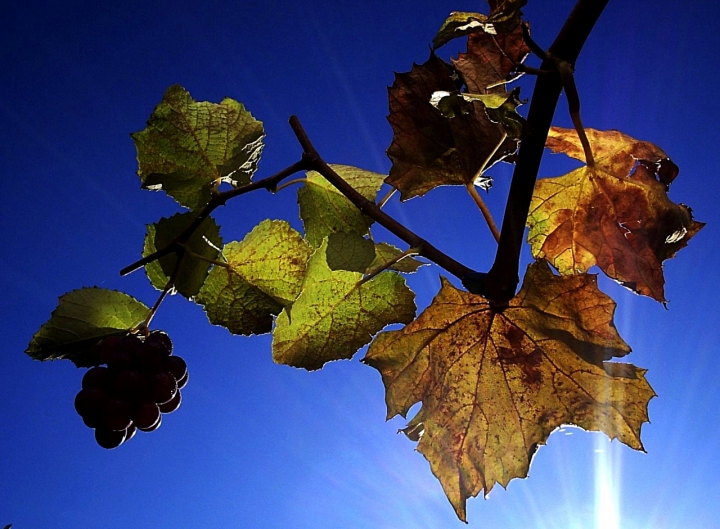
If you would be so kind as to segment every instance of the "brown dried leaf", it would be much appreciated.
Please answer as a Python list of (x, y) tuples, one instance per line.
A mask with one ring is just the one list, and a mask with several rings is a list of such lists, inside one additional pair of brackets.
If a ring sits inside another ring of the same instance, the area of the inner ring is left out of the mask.
[(493, 156), (494, 151), (503, 138), (503, 127), (489, 119), (482, 104), (478, 102), (472, 102), (466, 112), (451, 118), (443, 116), (430, 102), (434, 92), (453, 92), (458, 89), (452, 77), (452, 68), (432, 53), (429, 60), (421, 65), (414, 65), (410, 73), (397, 74), (393, 85), (389, 90), (390, 114), (388, 118), (394, 133), (393, 141), (387, 152), (393, 163), (391, 170), (386, 182), (400, 190), (402, 201), (421, 195), (440, 185), (464, 185), (473, 181), (481, 169), (485, 169), (516, 150), (517, 142), (508, 138)]
[(647, 406), (654, 393), (644, 377), (645, 370), (627, 364), (605, 363), (608, 359), (625, 355), (631, 350), (619, 336), (612, 322), (615, 303), (597, 289), (596, 275), (554, 276), (545, 262), (536, 262), (529, 267), (522, 290), (503, 311), (496, 310), (483, 297), (456, 289), (446, 281), (430, 306), (413, 322), (401, 330), (381, 333), (372, 344), (364, 361), (381, 372), (386, 391), (387, 416), (406, 415), (415, 402), (423, 405), (404, 431), (412, 439), (419, 439), (418, 450), (426, 457), (460, 519), (465, 520), (465, 499), (491, 490), (496, 483), (505, 487), (512, 478), (525, 477), (537, 446), (545, 443), (551, 432), (564, 424), (573, 424), (588, 430), (601, 431), (633, 448), (643, 450), (639, 432), (643, 423), (648, 421)]
[(504, 81), (506, 81), (517, 64), (522, 63), (530, 51), (523, 39), (521, 26), (517, 26), (511, 33), (494, 35), (486, 33), (474, 33), (468, 37), (467, 52), (459, 54), (458, 59), (451, 61), (462, 76), (470, 93), (484, 94), (489, 93), (505, 93)]
[[(595, 168), (582, 167), (560, 177), (541, 180), (536, 185), (528, 219), (529, 239), (534, 257), (547, 259), (562, 274), (583, 273), (596, 264), (605, 274), (638, 293), (649, 296), (661, 302), (665, 301), (662, 262), (674, 256), (705, 224), (693, 220), (690, 208), (682, 204), (675, 204), (667, 197), (667, 189), (678, 173), (677, 166), (656, 145), (636, 140), (617, 131), (602, 131), (586, 129), (596, 161)], [(563, 152), (574, 158), (584, 160), (584, 152), (574, 129), (552, 128), (546, 145), (554, 152)]]

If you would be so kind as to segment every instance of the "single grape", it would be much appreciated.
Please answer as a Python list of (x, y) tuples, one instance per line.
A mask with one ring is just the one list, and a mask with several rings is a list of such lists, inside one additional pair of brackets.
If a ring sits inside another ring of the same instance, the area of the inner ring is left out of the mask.
[(130, 351), (117, 348), (113, 352), (108, 354), (106, 362), (109, 369), (116, 373), (126, 371), (132, 368), (134, 360), (134, 354)]
[(158, 405), (151, 401), (140, 401), (133, 406), (131, 417), (134, 425), (139, 429), (146, 431), (146, 429), (151, 427), (159, 420), (160, 412)]
[(137, 356), (138, 367), (146, 373), (154, 373), (162, 370), (168, 355), (167, 350), (162, 345), (155, 343), (147, 343), (146, 341)]
[(120, 339), (117, 345), (117, 349), (129, 352), (133, 355), (138, 353), (143, 344), (142, 340), (136, 335), (132, 334), (128, 334)]
[(82, 382), (82, 389), (97, 388), (108, 390), (110, 388), (112, 381), (112, 376), (107, 367), (97, 366), (88, 370), (83, 377)]
[(189, 371), (186, 371), (184, 376), (177, 380), (177, 383), (178, 389), (183, 389), (187, 384), (189, 377)]
[(102, 410), (102, 416), (103, 424), (106, 429), (116, 431), (125, 430), (131, 425), (130, 405), (127, 400), (116, 398), (110, 398), (105, 404)]
[(99, 388), (88, 388), (86, 389), (81, 389), (76, 396), (74, 403), (77, 413), (82, 417), (92, 418), (101, 412), (109, 397), (107, 391)]
[(165, 369), (171, 373), (176, 380), (179, 380), (184, 377), (187, 372), (187, 365), (183, 358), (176, 356), (170, 356), (165, 359)]
[(97, 428), (95, 431), (95, 439), (100, 446), (106, 449), (112, 449), (121, 445), (126, 440), (126, 430), (119, 431), (115, 431), (102, 428)]
[(138, 427), (137, 429), (144, 432), (149, 432), (157, 430), (160, 426), (162, 422), (162, 415), (160, 414), (156, 422), (152, 425), (146, 428), (144, 428)]
[(180, 406), (182, 399), (180, 390), (178, 390), (175, 396), (169, 401), (163, 404), (159, 405), (159, 410), (163, 413), (171, 413), (177, 410)]
[(171, 400), (176, 394), (178, 387), (176, 380), (170, 372), (160, 372), (150, 377), (150, 394), (155, 403), (159, 404), (163, 404)]
[(117, 336), (111, 336), (105, 339), (100, 343), (99, 347), (100, 353), (99, 351), (100, 363), (103, 364), (107, 364), (107, 360), (110, 354), (114, 352), (117, 345), (121, 337), (116, 335)]
[(132, 424), (126, 429), (126, 433), (125, 442), (126, 442), (133, 438), (135, 435), (137, 430), (136, 425)]
[(163, 331), (152, 331), (145, 340), (144, 345), (159, 345), (166, 351), (166, 355), (172, 354), (173, 347), (172, 342), (167, 333)]
[(143, 395), (147, 392), (147, 381), (145, 376), (141, 372), (134, 370), (128, 370), (118, 373), (112, 386), (112, 393), (120, 397), (126, 398), (130, 400), (134, 400)]

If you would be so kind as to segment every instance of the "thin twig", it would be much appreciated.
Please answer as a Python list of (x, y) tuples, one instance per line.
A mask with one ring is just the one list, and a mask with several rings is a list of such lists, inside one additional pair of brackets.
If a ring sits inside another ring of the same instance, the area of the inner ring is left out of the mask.
[(307, 161), (303, 159), (269, 177), (231, 190), (215, 194), (208, 203), (193, 221), (185, 230), (166, 246), (120, 270), (120, 276), (126, 275), (170, 253), (177, 251), (180, 246), (186, 243), (195, 231), (212, 212), (216, 208), (224, 205), (230, 199), (258, 189), (265, 189), (274, 193), (279, 183), (286, 178), (295, 173), (309, 169)]
[(398, 188), (392, 187), (390, 191), (377, 203), (378, 207), (380, 208), (384, 207), (387, 202), (392, 198), (397, 191), (397, 189)]
[(230, 268), (230, 265), (226, 262), (221, 261), (206, 257), (202, 255), (196, 253), (191, 250), (184, 244), (180, 246), (182, 246), (184, 250), (185, 254), (196, 259), (218, 266), (226, 268)]
[(574, 78), (572, 66), (569, 63), (549, 54), (549, 56), (556, 64), (557, 69), (561, 76), (568, 103), (569, 111), (571, 118), (577, 132), (584, 151), (587, 166), (592, 168), (595, 164), (594, 158), (588, 137), (582, 123), (580, 113), (580, 100)]
[(163, 301), (172, 288), (174, 287), (180, 267), (183, 252), (179, 252), (173, 271), (167, 283), (154, 305), (149, 312), (145, 319), (133, 332), (142, 329), (148, 329), (153, 318)]
[(500, 239), (500, 232), (496, 225), (490, 212), (482, 198), (477, 191), (476, 187), (472, 181), (465, 185), (468, 192), (479, 208), (495, 240), (499, 243)]
[(299, 179), (294, 179), (277, 186), (274, 192), (278, 192), (283, 189), (292, 185), (297, 184), (303, 184), (307, 182), (307, 178), (297, 178)]

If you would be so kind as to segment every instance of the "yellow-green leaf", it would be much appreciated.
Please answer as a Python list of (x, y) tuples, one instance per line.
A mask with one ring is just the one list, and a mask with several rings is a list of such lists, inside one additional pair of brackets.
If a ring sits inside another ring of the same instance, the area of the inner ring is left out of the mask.
[[(308, 171), (305, 183), (298, 191), (298, 201), (300, 208), (300, 215), (303, 221), (308, 242), (315, 248), (320, 246), (324, 238), (334, 233), (347, 233), (365, 235), (373, 221), (368, 217), (362, 214), (355, 205), (321, 175), (313, 171)], [(374, 201), (378, 192), (384, 181), (385, 175), (350, 166), (340, 165), (330, 165), (336, 172), (357, 191), (369, 200)]]
[(265, 220), (253, 229), (242, 242), (231, 242), (223, 248), (223, 257), (227, 262), (227, 267), (214, 266), (197, 297), (197, 302), (203, 305), (211, 323), (226, 327), (231, 333), (244, 335), (265, 333), (271, 331), (273, 317), (296, 298), (300, 290), (311, 249), (298, 233), (285, 222)]
[(277, 319), (273, 337), (273, 358), (276, 362), (310, 370), (321, 368), (328, 361), (351, 358), (357, 350), (369, 342), (374, 334), (390, 323), (407, 323), (413, 319), (415, 314), (414, 295), (400, 275), (392, 272), (383, 272), (366, 282), (362, 282), (362, 273), (340, 270), (331, 270), (327, 262), (327, 239), (314, 253), (309, 262), (301, 293), (292, 305), (284, 309)]
[[(185, 245), (188, 251), (183, 256), (174, 284), (176, 290), (185, 297), (191, 298), (199, 292), (206, 278), (211, 265), (209, 261), (217, 258), (222, 247), (222, 240), (219, 234), (219, 227), (212, 217), (207, 217), (193, 233)], [(188, 212), (161, 219), (158, 223), (148, 225), (144, 247), (143, 258), (165, 247), (184, 231), (197, 215), (192, 212)], [(171, 277), (177, 263), (177, 254), (173, 252), (145, 266), (145, 271), (153, 286), (159, 290), (163, 290)]]
[(218, 104), (194, 101), (186, 90), (178, 85), (174, 85), (169, 88), (151, 116), (145, 129), (131, 135), (136, 145), (139, 167), (138, 172), (144, 188), (155, 190), (164, 190), (183, 206), (193, 209), (203, 206), (210, 200), (212, 189), (223, 182), (236, 186), (249, 183), (256, 169), (263, 146), (262, 139), (264, 135), (262, 123), (253, 118), (240, 102), (227, 98)]

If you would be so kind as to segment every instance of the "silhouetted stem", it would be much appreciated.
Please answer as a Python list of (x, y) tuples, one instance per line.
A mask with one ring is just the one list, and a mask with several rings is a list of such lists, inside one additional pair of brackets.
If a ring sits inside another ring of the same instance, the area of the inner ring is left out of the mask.
[[(482, 294), (497, 304), (505, 303), (514, 296), (519, 282), (519, 260), (529, 208), (548, 132), (563, 85), (560, 74), (537, 76), (527, 121), (527, 133), (523, 136), (504, 214), (500, 239), (495, 260), (485, 279)], [(593, 27), (609, 0), (578, 0), (560, 32), (548, 51), (553, 56), (573, 65)], [(555, 69), (555, 63), (546, 56), (541, 66), (542, 70)]]
[(466, 185), (466, 188), (480, 210), (493, 236), (498, 243), (500, 239), (500, 233), (488, 208), (482, 198), (479, 194), (474, 183), (471, 182)]
[(358, 208), (361, 212), (374, 220), (412, 247), (418, 249), (418, 254), (437, 264), (450, 273), (461, 279), (475, 272), (439, 250), (388, 215), (376, 204), (363, 196), (333, 170), (318, 154), (304, 130), (297, 116), (291, 116), (290, 124), (298, 140), (304, 151), (303, 158), (311, 166), (309, 167), (322, 175)]

